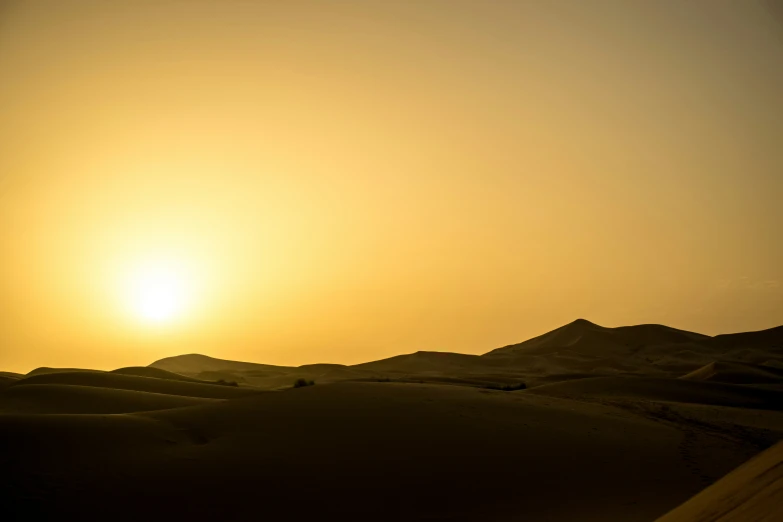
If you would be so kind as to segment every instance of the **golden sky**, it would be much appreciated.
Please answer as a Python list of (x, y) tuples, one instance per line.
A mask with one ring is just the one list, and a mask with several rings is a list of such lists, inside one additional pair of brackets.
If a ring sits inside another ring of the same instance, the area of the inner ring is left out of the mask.
[(192, 352), (275, 364), (356, 363), (423, 349), (479, 353), (528, 338), (580, 317), (608, 326), (654, 322), (710, 334), (769, 328), (783, 323), (783, 11), (776, 1), (476, 1), (0, 0), (0, 370), (26, 371), (39, 366), (111, 368), (147, 364), (161, 357)]

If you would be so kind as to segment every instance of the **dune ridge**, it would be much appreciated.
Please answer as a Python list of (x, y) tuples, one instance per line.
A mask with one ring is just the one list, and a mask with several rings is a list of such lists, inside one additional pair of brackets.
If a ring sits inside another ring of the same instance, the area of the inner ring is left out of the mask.
[(523, 381), (530, 387), (582, 377), (628, 375), (667, 378), (680, 378), (710, 364), (765, 365), (769, 370), (756, 369), (757, 380), (748, 377), (747, 382), (728, 381), (739, 384), (783, 384), (783, 373), (778, 380), (772, 368), (777, 364), (783, 365), (783, 326), (762, 331), (712, 337), (701, 334), (653, 324), (608, 328), (580, 319), (525, 342), (492, 350), (482, 355), (422, 351), (354, 365), (305, 365), (298, 367), (275, 366), (224, 360), (194, 354), (171, 357), (150, 363), (150, 367), (176, 372), (197, 379), (228, 379), (266, 389), (284, 388), (299, 377), (326, 383), (347, 380), (389, 380), (460, 384), (476, 386), (502, 386)]
[(56, 384), (29, 384), (22, 386), (14, 386), (4, 392), (0, 397), (0, 414), (14, 413), (23, 414), (114, 414), (139, 412), (193, 406), (208, 403), (214, 399), (209, 399), (122, 389), (101, 388), (92, 386), (87, 386)]
[(206, 384), (133, 375), (127, 375), (104, 372), (59, 372), (38, 375), (21, 379), (13, 383), (8, 387), (49, 384), (88, 386), (100, 388), (115, 389), (192, 397), (223, 399), (243, 396), (257, 391), (251, 389), (217, 385), (218, 384)]

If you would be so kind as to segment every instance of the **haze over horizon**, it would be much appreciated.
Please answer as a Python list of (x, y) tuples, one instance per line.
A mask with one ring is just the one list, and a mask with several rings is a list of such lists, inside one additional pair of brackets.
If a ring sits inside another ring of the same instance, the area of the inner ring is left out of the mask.
[(185, 353), (284, 365), (324, 362), (357, 363), (420, 350), (482, 353), (544, 333), (581, 317), (604, 326), (656, 323), (710, 335), (766, 329), (783, 324), (783, 147), (783, 9), (775, 1), (692, 3), (670, 1), (532, 2), (427, 1), (255, 2), (205, 0), (117, 2), (40, 0), (0, 2), (0, 369), (25, 372), (41, 365), (113, 369)]

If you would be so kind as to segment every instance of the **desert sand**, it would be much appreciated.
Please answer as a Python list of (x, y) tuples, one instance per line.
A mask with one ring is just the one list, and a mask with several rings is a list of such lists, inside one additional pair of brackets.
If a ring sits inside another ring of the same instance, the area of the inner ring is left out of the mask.
[[(272, 520), (289, 519), (405, 521), (647, 521), (694, 522), (714, 505), (727, 512), (740, 505), (749, 515), (725, 520), (777, 520), (782, 511), (767, 499), (781, 486), (764, 471), (780, 461), (780, 445), (768, 451), (783, 435), (783, 377), (777, 362), (783, 360), (783, 328), (730, 336), (710, 337), (656, 325), (608, 329), (580, 320), (537, 338), (480, 355), (420, 352), (352, 366), (323, 364), (289, 367), (221, 360), (199, 355), (179, 356), (111, 372), (49, 369), (0, 376), (0, 483), (4, 516), (11, 520)], [(297, 378), (315, 381), (315, 386), (292, 387)]]
[(783, 442), (757, 456), (673, 511), (660, 518), (658, 522), (696, 522), (708, 520), (719, 520), (723, 522), (772, 522), (781, 520), (783, 513), (780, 500), (783, 495)]

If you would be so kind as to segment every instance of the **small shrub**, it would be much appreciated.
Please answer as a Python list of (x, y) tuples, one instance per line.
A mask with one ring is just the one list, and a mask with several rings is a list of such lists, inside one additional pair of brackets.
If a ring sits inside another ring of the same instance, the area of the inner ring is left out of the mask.
[(299, 388), (303, 387), (315, 385), (315, 381), (311, 380), (307, 380), (302, 378), (298, 378), (294, 383), (294, 388)]
[(527, 387), (525, 383), (519, 382), (521, 383), (516, 384), (506, 385), (501, 388), (504, 391), (513, 391), (520, 390), (528, 388)]
[(491, 385), (485, 386), (485, 388), (503, 391), (513, 391), (526, 389), (527, 387), (525, 383), (521, 382), (517, 384), (499, 385)]

